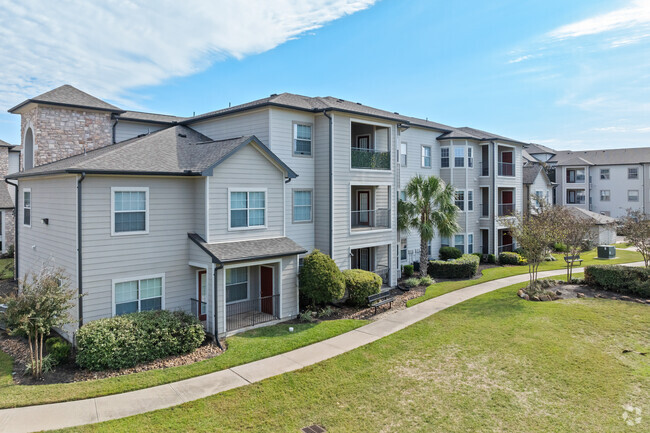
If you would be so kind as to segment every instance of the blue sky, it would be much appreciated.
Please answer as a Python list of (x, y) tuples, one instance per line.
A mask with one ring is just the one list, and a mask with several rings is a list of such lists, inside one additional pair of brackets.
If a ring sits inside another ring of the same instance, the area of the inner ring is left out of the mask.
[[(197, 3), (180, 8), (181, 2), (159, 2), (153, 11), (125, 0), (96, 5), (67, 3), (52, 10), (57, 3), (26, 2), (19, 6), (0, 0), (0, 38), (6, 42), (0, 53), (0, 107), (4, 111), (24, 99), (67, 82), (123, 108), (188, 116), (287, 91), (312, 96), (334, 96), (455, 126), (471, 126), (525, 141), (536, 142), (560, 149), (578, 149), (650, 146), (650, 0), (601, 1), (593, 0), (554, 1), (399, 1), (395, 0), (243, 1), (233, 8), (232, 2)], [(0, 114), (0, 140), (19, 142), (19, 116)]]

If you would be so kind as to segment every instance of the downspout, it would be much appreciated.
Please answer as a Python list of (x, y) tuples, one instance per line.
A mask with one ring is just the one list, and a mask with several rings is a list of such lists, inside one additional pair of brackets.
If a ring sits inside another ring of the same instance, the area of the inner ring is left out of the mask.
[(329, 214), (329, 249), (330, 257), (334, 256), (333, 255), (333, 152), (333, 120), (331, 116), (327, 112), (327, 110), (323, 110), (323, 115), (329, 119)]
[[(465, 195), (464, 197), (465, 201), (464, 205), (465, 209), (465, 223), (464, 250), (467, 254), (469, 242), (469, 210), (467, 205), (470, 188), (469, 187), (469, 147), (468, 140), (465, 140), (465, 156), (467, 159), (465, 170)], [(473, 207), (474, 196), (472, 188), (472, 205)], [(472, 153), (472, 161), (474, 156)], [(473, 231), (472, 234), (473, 237)]]
[(492, 172), (492, 192), (491, 196), (493, 213), (492, 236), (494, 247), (493, 251), (495, 255), (498, 255), (498, 244), (497, 221), (498, 211), (497, 207), (498, 201), (497, 199), (498, 193), (496, 186), (496, 182), (498, 170), (498, 166), (496, 158), (496, 145), (494, 141), (491, 142), (492, 159), (491, 157), (493, 167)]
[(116, 142), (116, 127), (119, 121), (119, 118), (113, 114), (114, 122), (112, 126), (112, 143), (115, 144)]
[(80, 329), (83, 325), (83, 296), (82, 269), (82, 183), (86, 176), (85, 172), (82, 172), (77, 182), (77, 244), (78, 276), (77, 274), (78, 282), (78, 293), (79, 297), (78, 302), (78, 325)]
[(18, 230), (19, 225), (18, 222), (18, 184), (11, 183), (8, 179), (4, 179), (6, 183), (13, 186), (15, 190), (14, 199), (14, 238), (14, 275), (13, 280), (17, 282), (19, 273), (18, 268), (18, 239), (19, 235)]
[(219, 268), (215, 266), (213, 274), (214, 288), (214, 295), (215, 317), (215, 338), (217, 346), (223, 351), (224, 349), (221, 344), (218, 335), (218, 328), (219, 324), (218, 319), (218, 291), (217, 276), (217, 272)]

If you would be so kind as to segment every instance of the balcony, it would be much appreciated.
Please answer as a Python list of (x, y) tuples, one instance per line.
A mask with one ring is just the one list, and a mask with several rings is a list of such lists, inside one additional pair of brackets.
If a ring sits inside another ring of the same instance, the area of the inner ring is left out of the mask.
[(390, 284), (390, 268), (389, 263), (390, 251), (391, 245), (352, 249), (351, 254), (350, 269), (361, 269), (372, 272), (378, 275), (382, 278), (383, 284)]
[(391, 145), (390, 128), (386, 127), (356, 122), (352, 122), (350, 132), (350, 143), (351, 159), (350, 164), (352, 169), (381, 170), (391, 170)]
[(261, 297), (256, 297), (248, 300), (232, 303), (226, 305), (226, 331), (228, 332), (243, 328), (251, 327), (263, 323), (273, 321), (279, 319), (279, 294)]
[(513, 203), (499, 203), (498, 206), (498, 216), (510, 216), (514, 215), (515, 211), (515, 204)]
[(489, 163), (479, 162), (480, 170), (480, 176), (489, 176)]
[(351, 167), (355, 169), (389, 170), (390, 170), (390, 151), (381, 151), (373, 149), (351, 147)]
[(514, 177), (515, 175), (515, 165), (514, 163), (504, 162), (499, 162), (498, 165), (498, 174), (499, 176), (503, 176)]
[(351, 225), (352, 229), (390, 229), (390, 209), (375, 209), (373, 210), (363, 210), (351, 211)]

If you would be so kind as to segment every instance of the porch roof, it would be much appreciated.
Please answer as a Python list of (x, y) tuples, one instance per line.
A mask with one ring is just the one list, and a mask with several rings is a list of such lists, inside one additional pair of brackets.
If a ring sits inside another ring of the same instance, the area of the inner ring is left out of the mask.
[(195, 233), (189, 233), (188, 237), (204, 251), (213, 258), (213, 262), (223, 264), (234, 262), (247, 261), (267, 258), (288, 256), (306, 253), (308, 251), (292, 240), (286, 237), (282, 237), (263, 239), (228, 242), (216, 243), (207, 243), (202, 237)]

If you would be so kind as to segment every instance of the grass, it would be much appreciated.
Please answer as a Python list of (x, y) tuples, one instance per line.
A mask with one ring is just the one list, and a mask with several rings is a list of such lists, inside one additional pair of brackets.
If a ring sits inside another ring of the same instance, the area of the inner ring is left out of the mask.
[[(14, 385), (11, 379), (11, 363), (8, 368), (9, 382), (5, 380), (5, 366), (7, 355), (0, 352), (0, 388), (0, 408), (4, 408), (75, 400), (120, 393), (146, 388), (189, 378), (236, 366), (276, 355), (333, 337), (364, 325), (368, 321), (356, 320), (335, 320), (311, 324), (281, 324), (257, 329), (230, 337), (226, 341), (229, 349), (223, 354), (211, 359), (188, 365), (148, 371), (112, 378), (72, 383), (44, 385)], [(294, 327), (294, 332), (289, 334), (288, 327)]]
[[(429, 286), (423, 296), (408, 301), (407, 306), (412, 306), (425, 301), (455, 290), (481, 283), (512, 276), (524, 274), (528, 273), (528, 266), (509, 266), (505, 267), (499, 267), (484, 269), (481, 277), (476, 279), (470, 280), (449, 281), (439, 283)], [(595, 249), (580, 255), (583, 260), (582, 266), (601, 264), (618, 264), (642, 261), (643, 259), (640, 253), (632, 251), (617, 250), (617, 258), (610, 260), (601, 260), (597, 259), (597, 250)], [(552, 270), (566, 269), (566, 265), (562, 254), (554, 254), (558, 261), (553, 262), (545, 262), (541, 264), (539, 270), (540, 272)]]
[[(650, 362), (646, 357), (622, 352), (623, 348), (647, 352), (650, 348), (650, 317), (648, 305), (600, 299), (576, 299), (551, 302), (530, 302), (519, 299), (516, 294), (522, 283), (486, 294), (449, 308), (394, 334), (363, 347), (307, 368), (176, 407), (104, 423), (71, 429), (75, 432), (221, 432), (250, 431), (261, 432), (294, 431), (317, 422), (332, 432), (378, 431), (465, 432), (469, 431), (582, 432), (646, 432), (650, 421)], [(641, 408), (643, 423), (630, 427), (622, 420), (623, 405)]]
[(13, 362), (12, 358), (8, 355), (0, 351), (0, 389), (2, 389), (1, 387), (7, 386), (12, 384), (12, 372)]
[(0, 279), (9, 279), (13, 278), (14, 274), (13, 273), (13, 259), (11, 258), (7, 258), (5, 259), (0, 259)]

